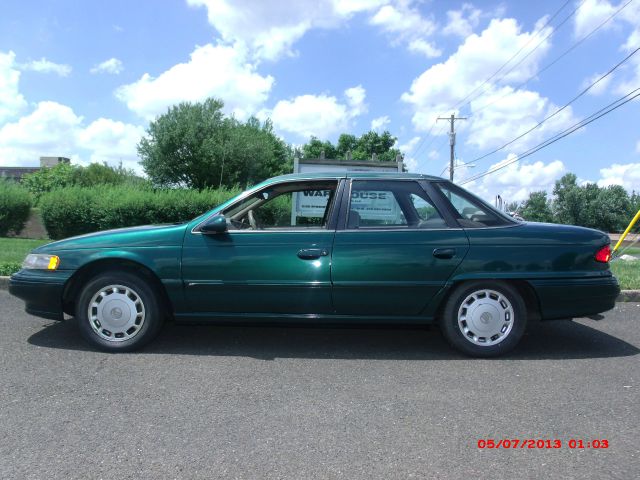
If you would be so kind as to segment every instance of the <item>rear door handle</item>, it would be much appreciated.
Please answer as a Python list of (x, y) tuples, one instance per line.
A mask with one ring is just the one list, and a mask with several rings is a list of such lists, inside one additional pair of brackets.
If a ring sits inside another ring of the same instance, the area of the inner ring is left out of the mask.
[(454, 248), (438, 248), (433, 250), (433, 256), (440, 259), (450, 259), (454, 257), (456, 253), (456, 249)]
[(327, 249), (310, 248), (308, 249), (302, 249), (298, 251), (297, 256), (302, 259), (308, 260), (317, 259), (323, 256), (327, 256), (329, 253)]

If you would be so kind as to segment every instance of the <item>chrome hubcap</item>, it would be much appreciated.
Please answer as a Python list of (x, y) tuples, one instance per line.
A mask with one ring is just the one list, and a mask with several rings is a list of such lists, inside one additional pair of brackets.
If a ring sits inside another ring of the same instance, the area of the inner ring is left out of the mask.
[(110, 285), (103, 288), (94, 295), (89, 303), (88, 316), (91, 327), (97, 335), (106, 340), (114, 342), (120, 342), (131, 339), (140, 332), (145, 320), (145, 308), (140, 296), (130, 287), (119, 285)]
[(499, 292), (492, 290), (479, 290), (468, 295), (461, 304), (458, 314), (458, 325), (462, 333), (467, 340), (476, 345), (487, 346), (498, 344), (508, 336), (512, 329), (514, 316), (513, 307), (507, 298)]

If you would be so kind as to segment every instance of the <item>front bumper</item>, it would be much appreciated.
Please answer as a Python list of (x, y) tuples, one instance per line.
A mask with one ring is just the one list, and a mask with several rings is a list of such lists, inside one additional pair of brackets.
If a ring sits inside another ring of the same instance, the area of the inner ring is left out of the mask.
[(66, 282), (73, 272), (69, 271), (61, 271), (51, 272), (31, 270), (21, 270), (11, 276), (9, 282), (9, 293), (25, 301), (25, 311), (30, 314), (44, 318), (56, 320), (63, 320), (63, 311), (62, 302), (64, 286)]
[(585, 317), (598, 314), (614, 308), (616, 300), (620, 292), (620, 288), (616, 277), (612, 275), (602, 277), (544, 280), (535, 280), (530, 282), (537, 294), (540, 303), (542, 320), (546, 320), (568, 318)]

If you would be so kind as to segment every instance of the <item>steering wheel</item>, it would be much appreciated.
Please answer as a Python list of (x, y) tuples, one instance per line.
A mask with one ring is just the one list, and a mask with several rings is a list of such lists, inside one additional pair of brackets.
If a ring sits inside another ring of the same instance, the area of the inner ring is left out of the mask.
[(248, 211), (248, 215), (247, 215), (250, 225), (253, 230), (257, 230), (258, 228), (258, 224), (255, 218), (253, 210), (252, 209)]

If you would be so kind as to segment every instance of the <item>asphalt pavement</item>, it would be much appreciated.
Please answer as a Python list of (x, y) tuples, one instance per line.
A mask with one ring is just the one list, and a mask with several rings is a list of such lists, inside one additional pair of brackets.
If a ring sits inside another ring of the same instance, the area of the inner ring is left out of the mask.
[[(621, 303), (602, 320), (559, 321), (533, 326), (514, 354), (495, 360), (471, 360), (450, 350), (437, 329), (232, 327), (167, 325), (155, 343), (135, 354), (107, 354), (94, 351), (83, 342), (71, 321), (54, 322), (25, 315), (22, 303), (0, 290), (0, 478), (67, 479), (214, 478), (333, 479), (482, 478), (632, 479), (640, 473), (640, 355), (640, 304)], [(478, 439), (561, 440), (561, 449), (478, 449)], [(594, 440), (607, 440), (609, 449), (593, 449)], [(584, 448), (569, 448), (570, 440), (582, 440)]]

